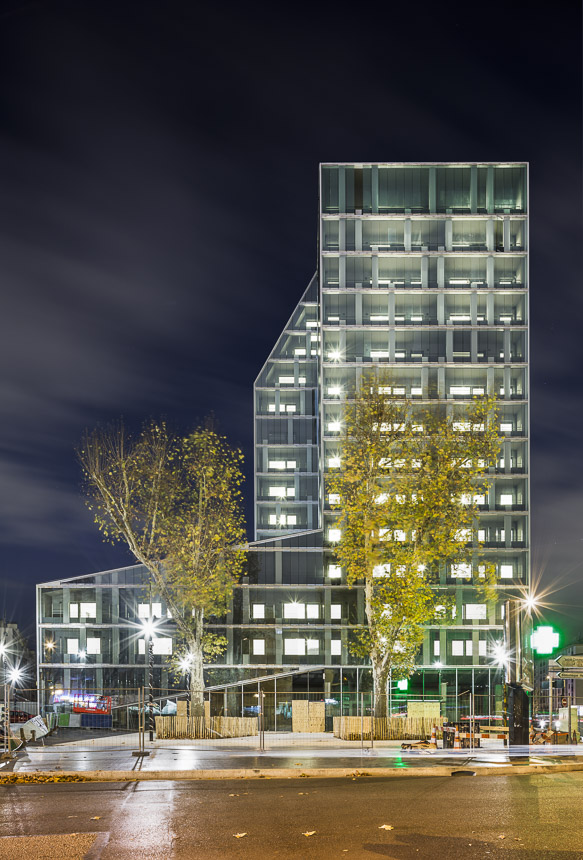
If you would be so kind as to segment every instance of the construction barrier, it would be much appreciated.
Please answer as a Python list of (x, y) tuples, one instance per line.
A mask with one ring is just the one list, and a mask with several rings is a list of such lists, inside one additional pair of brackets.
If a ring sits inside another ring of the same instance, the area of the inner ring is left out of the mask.
[(209, 719), (202, 717), (166, 716), (155, 716), (156, 739), (216, 739), (254, 736), (258, 735), (258, 722), (256, 717), (213, 717)]

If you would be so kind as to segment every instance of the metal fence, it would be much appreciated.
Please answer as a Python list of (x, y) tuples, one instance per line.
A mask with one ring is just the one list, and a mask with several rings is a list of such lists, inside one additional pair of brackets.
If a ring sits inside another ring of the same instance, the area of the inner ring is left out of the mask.
[[(124, 750), (139, 755), (153, 749), (184, 748), (215, 751), (305, 748), (314, 751), (377, 747), (381, 749), (400, 748), (402, 744), (430, 741), (433, 733), (439, 747), (453, 746), (454, 731), (457, 727), (461, 747), (504, 748), (508, 738), (508, 715), (489, 697), (466, 691), (457, 696), (415, 696), (404, 693), (388, 695), (383, 712), (376, 705), (373, 693), (277, 691), (264, 688), (259, 682), (191, 693), (183, 690), (146, 688), (87, 691), (55, 690), (40, 702), (36, 691), (5, 687), (4, 693), (10, 700), (3, 705), (4, 746), (9, 736), (21, 740), (22, 726), (30, 716), (41, 714), (50, 732), (33, 743), (74, 752)], [(553, 711), (551, 726), (553, 737), (538, 714), (533, 714), (532, 727), (537, 743), (546, 729), (547, 743), (571, 742), (583, 728), (583, 704), (570, 699), (567, 706)]]

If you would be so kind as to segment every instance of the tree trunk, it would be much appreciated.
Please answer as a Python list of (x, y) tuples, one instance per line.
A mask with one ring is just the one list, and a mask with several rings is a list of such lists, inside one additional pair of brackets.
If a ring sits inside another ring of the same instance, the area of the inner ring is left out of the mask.
[(373, 664), (372, 669), (373, 673), (374, 705), (374, 714), (375, 718), (387, 718), (387, 684), (389, 676), (388, 667), (378, 664), (373, 658)]
[(203, 611), (197, 610), (194, 617), (194, 629), (188, 638), (188, 647), (192, 658), (191, 662), (190, 679), (190, 711), (192, 716), (204, 716), (204, 695), (203, 650), (202, 646), (203, 626)]

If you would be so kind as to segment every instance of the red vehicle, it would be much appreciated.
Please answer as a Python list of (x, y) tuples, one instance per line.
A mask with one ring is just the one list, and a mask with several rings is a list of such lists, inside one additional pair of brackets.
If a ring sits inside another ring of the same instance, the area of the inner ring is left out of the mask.
[(73, 704), (72, 709), (73, 713), (100, 714), (104, 715), (111, 714), (112, 702), (111, 697), (105, 696), (94, 696), (96, 695), (84, 696), (80, 695), (73, 697)]

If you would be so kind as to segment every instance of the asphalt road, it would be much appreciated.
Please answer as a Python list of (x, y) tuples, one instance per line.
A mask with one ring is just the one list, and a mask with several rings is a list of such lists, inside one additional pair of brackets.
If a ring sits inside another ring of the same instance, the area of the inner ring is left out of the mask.
[[(0, 786), (0, 835), (0, 858), (44, 860), (48, 858), (83, 858), (108, 860), (174, 858), (254, 858), (385, 858), (389, 860), (416, 858), (476, 858), (518, 860), (583, 860), (583, 773), (567, 773), (540, 776), (462, 777), (404, 779), (392, 778), (253, 780), (67, 784)], [(88, 853), (85, 835), (98, 834)], [(32, 842), (27, 837), (46, 837)]]

